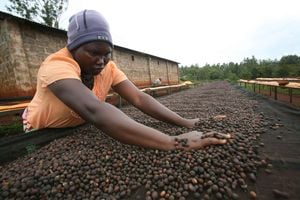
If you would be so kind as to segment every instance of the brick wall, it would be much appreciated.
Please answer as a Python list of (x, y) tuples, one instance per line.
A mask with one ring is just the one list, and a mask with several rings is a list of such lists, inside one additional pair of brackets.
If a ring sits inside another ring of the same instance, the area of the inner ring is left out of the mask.
[(161, 77), (163, 84), (179, 84), (178, 65), (176, 62), (169, 61), (158, 57), (149, 55), (123, 48), (116, 47), (114, 51), (113, 59), (117, 63), (119, 68), (126, 73), (129, 79), (133, 82), (139, 87), (146, 87), (152, 84), (153, 81)]
[[(28, 96), (33, 96), (35, 91), (36, 83), (36, 75), (39, 67), (43, 60), (50, 54), (65, 46), (67, 41), (66, 32), (64, 31), (48, 27), (4, 13), (0, 12), (0, 86), (0, 99), (12, 98)], [(129, 79), (136, 85), (141, 88), (151, 85), (154, 80), (161, 77), (164, 84), (177, 84), (179, 79), (178, 70), (178, 63), (172, 61), (147, 54), (118, 46), (114, 46), (113, 59), (121, 70), (125, 72)]]
[(0, 41), (0, 82), (1, 86), (0, 93), (0, 98), (12, 98), (28, 96), (33, 96), (36, 85), (36, 74), (41, 63), (46, 57), (48, 55), (65, 46), (66, 36), (63, 31), (54, 31), (49, 29), (31, 25), (22, 21), (14, 20), (14, 18), (2, 19), (0, 21), (1, 32)]
[[(22, 50), (23, 48), (25, 58), (24, 61), (27, 65), (26, 67), (28, 70), (28, 76), (31, 80), (31, 85), (35, 90), (36, 80), (36, 75), (38, 71), (40, 65), (46, 57), (50, 54), (55, 52), (59, 49), (63, 48), (66, 44), (67, 39), (66, 35), (62, 32), (58, 32), (47, 30), (43, 30), (38, 27), (30, 27), (24, 24), (19, 26), (20, 30), (19, 34), (21, 35), (22, 40), (22, 44), (20, 44), (19, 47), (22, 45)], [(18, 49), (18, 46), (14, 47)]]
[(116, 62), (118, 66), (127, 76), (135, 85), (139, 87), (143, 87), (151, 85), (151, 81), (149, 75), (150, 71), (149, 70), (149, 56), (125, 49), (123, 48), (115, 47), (114, 51), (113, 56), (114, 61)]
[(7, 29), (7, 23), (4, 21), (0, 19), (0, 85), (1, 89), (0, 96), (6, 95), (9, 96), (13, 96), (15, 95), (13, 91), (14, 90), (16, 85), (16, 81), (14, 75), (14, 70), (9, 46), (9, 35)]

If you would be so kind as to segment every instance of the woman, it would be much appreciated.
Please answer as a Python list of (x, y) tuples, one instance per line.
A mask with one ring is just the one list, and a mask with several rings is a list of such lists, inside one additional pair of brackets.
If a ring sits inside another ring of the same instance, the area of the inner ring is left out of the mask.
[[(49, 128), (72, 127), (87, 122), (91, 123), (108, 135), (124, 143), (142, 146), (146, 148), (152, 148), (166, 150), (181, 148), (187, 150), (201, 148), (207, 145), (214, 144), (223, 144), (227, 141), (213, 138), (200, 139), (199, 135), (195, 132), (183, 134), (177, 137), (167, 135), (159, 131), (136, 122), (127, 116), (117, 108), (105, 102), (105, 98), (111, 88), (130, 103), (143, 112), (157, 119), (180, 126), (189, 128), (193, 128), (198, 119), (186, 119), (173, 112), (161, 104), (149, 95), (142, 92), (133, 84), (129, 81), (124, 73), (118, 69), (115, 63), (111, 59), (113, 44), (108, 24), (102, 15), (96, 11), (92, 10), (85, 10), (73, 15), (70, 19), (70, 23), (68, 29), (68, 42), (66, 47), (47, 57), (40, 67), (37, 77), (37, 89), (34, 97), (23, 114), (26, 132), (44, 128)], [(187, 139), (187, 145), (182, 146), (177, 138), (182, 138)], [(221, 134), (227, 139), (229, 136)]]

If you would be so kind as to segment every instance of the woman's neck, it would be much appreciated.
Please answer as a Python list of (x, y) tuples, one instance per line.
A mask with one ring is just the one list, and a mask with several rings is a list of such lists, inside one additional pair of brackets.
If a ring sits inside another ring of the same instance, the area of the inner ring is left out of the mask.
[(91, 90), (93, 89), (94, 83), (94, 77), (93, 75), (85, 74), (81, 74), (81, 79), (83, 84)]

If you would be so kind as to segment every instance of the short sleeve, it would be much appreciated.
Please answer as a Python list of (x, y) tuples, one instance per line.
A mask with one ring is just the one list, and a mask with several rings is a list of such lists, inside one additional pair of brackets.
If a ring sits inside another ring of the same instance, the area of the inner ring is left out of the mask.
[(80, 71), (79, 67), (75, 65), (70, 62), (65, 61), (67, 60), (53, 60), (43, 63), (42, 65), (39, 72), (39, 77), (42, 82), (42, 87), (46, 87), (52, 83), (59, 80), (66, 79), (74, 79), (81, 80), (80, 77)]
[(118, 84), (123, 81), (128, 79), (124, 72), (119, 69), (113, 61), (112, 63), (112, 67), (113, 75), (112, 86), (114, 86)]

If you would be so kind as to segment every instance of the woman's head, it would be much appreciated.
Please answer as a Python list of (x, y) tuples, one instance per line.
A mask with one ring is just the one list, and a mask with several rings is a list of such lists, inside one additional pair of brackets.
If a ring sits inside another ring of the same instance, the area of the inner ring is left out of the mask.
[(101, 14), (96, 11), (92, 10), (85, 10), (73, 15), (70, 19), (70, 23), (68, 29), (68, 42), (67, 47), (72, 54), (74, 59), (77, 61), (81, 68), (83, 74), (96, 75), (100, 73), (111, 58), (111, 54), (113, 46), (111, 35), (109, 31), (109, 26), (106, 20)]
[(101, 41), (94, 41), (92, 42), (86, 43), (71, 51), (72, 54), (74, 59), (80, 65), (81, 71), (82, 74), (93, 75), (98, 75), (105, 68), (106, 64), (110, 61), (112, 52), (112, 48), (108, 43)]
[(109, 26), (105, 18), (98, 12), (94, 10), (84, 10), (75, 14), (70, 18), (69, 23), (67, 35), (68, 37), (68, 41), (67, 48), (71, 51), (76, 48), (88, 42), (97, 41), (104, 41), (113, 46), (112, 40), (109, 28)]

